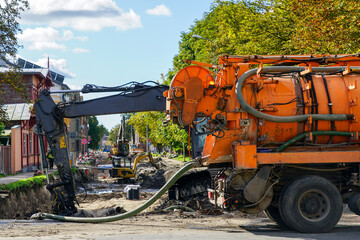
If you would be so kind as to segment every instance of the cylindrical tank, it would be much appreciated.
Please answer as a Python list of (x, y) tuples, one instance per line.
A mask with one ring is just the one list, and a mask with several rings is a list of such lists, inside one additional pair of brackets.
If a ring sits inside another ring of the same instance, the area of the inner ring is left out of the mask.
[[(299, 76), (299, 74), (287, 74), (283, 76), (266, 76), (261, 79), (264, 83), (260, 88), (244, 84), (242, 90), (242, 94), (247, 102), (254, 108), (261, 112), (275, 116), (290, 116), (310, 114), (337, 114), (354, 115), (354, 120), (334, 121), (330, 121), (314, 120), (309, 117), (306, 121), (292, 122), (287, 123), (267, 121), (268, 120), (257, 119), (257, 144), (284, 142), (304, 132), (317, 131), (333, 131), (356, 132), (360, 131), (360, 125), (358, 121), (360, 91), (357, 86), (357, 81), (360, 81), (359, 75), (323, 74), (319, 73), (305, 76)], [(330, 136), (318, 136), (315, 143), (329, 143)], [(345, 137), (334, 136), (331, 140), (332, 143), (337, 143), (349, 140)], [(258, 81), (257, 77), (253, 75), (253, 80)]]

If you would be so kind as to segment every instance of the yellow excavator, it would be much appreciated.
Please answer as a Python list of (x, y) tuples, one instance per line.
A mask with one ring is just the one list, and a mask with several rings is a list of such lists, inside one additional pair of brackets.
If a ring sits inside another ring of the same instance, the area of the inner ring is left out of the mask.
[(124, 179), (128, 179), (136, 177), (135, 176), (136, 168), (138, 163), (142, 160), (146, 158), (148, 158), (151, 164), (156, 168), (158, 168), (153, 159), (151, 152), (146, 153), (148, 154), (143, 155), (139, 155), (132, 160), (134, 158), (128, 157), (118, 157), (114, 156), (112, 159), (113, 168), (110, 171), (110, 176), (114, 178)]
[(117, 145), (112, 150), (112, 163), (113, 167), (110, 171), (110, 176), (114, 178), (125, 179), (130, 179), (135, 177), (135, 173), (137, 165), (142, 159), (148, 158), (153, 166), (156, 167), (152, 157), (151, 152), (149, 152), (146, 154), (142, 154), (134, 155), (137, 157), (133, 157), (129, 155), (130, 153), (129, 148), (129, 144), (125, 137), (125, 116), (123, 115), (117, 138)]

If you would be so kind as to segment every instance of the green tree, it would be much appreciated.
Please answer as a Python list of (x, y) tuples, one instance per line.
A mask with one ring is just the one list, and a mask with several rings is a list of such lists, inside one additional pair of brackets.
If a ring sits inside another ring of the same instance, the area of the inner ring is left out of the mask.
[[(195, 21), (188, 31), (180, 34), (179, 51), (173, 58), (173, 67), (167, 72), (167, 83), (169, 84), (174, 75), (181, 69), (187, 65), (183, 60), (188, 59), (211, 63), (214, 47), (216, 56), (223, 54), (235, 55), (308, 54), (352, 54), (360, 52), (360, 20), (360, 1), (356, 0), (252, 0), (225, 1), (217, 0), (213, 2), (209, 12), (204, 14), (203, 18)], [(191, 37), (195, 34), (210, 39), (214, 43)]]
[(119, 130), (120, 126), (120, 124), (117, 124), (110, 130), (109, 135), (109, 142), (110, 140), (112, 144), (116, 144)]
[(4, 132), (4, 127), (5, 129), (4, 123), (1, 123), (0, 121), (0, 137)]
[(188, 136), (185, 130), (182, 129), (177, 125), (170, 123), (166, 126), (163, 125), (163, 121), (165, 120), (165, 115), (161, 112), (140, 112), (132, 115), (128, 121), (129, 123), (133, 125), (135, 129), (139, 134), (142, 139), (146, 140), (147, 134), (151, 141), (152, 145), (157, 146), (159, 143), (163, 146), (167, 146), (171, 147), (176, 150), (181, 150), (184, 142), (187, 147), (187, 142)]
[(95, 116), (90, 116), (88, 119), (89, 128), (88, 130), (88, 134), (91, 138), (91, 141), (89, 145), (89, 148), (94, 149), (98, 149), (100, 145), (99, 144), (101, 139), (104, 135), (108, 133), (107, 129), (101, 124), (99, 124), (99, 122)]
[[(125, 136), (124, 136), (127, 141), (130, 141), (131, 139), (131, 127), (132, 127), (127, 120), (129, 119), (131, 115), (128, 113), (124, 113), (126, 114), (120, 114), (122, 120), (122, 116), (124, 115), (125, 119), (125, 133), (124, 131)], [(116, 144), (119, 132), (120, 124), (121, 123), (117, 124), (110, 130), (109, 136), (109, 140), (113, 143), (111, 144)]]
[(8, 54), (14, 58), (17, 52), (17, 48), (19, 47), (16, 36), (21, 30), (19, 26), (18, 19), (20, 19), (20, 13), (27, 9), (28, 9), (29, 5), (27, 0), (4, 0), (0, 5), (0, 55), (1, 59), (5, 60), (5, 56)]
[[(5, 0), (0, 3), (0, 56), (1, 60), (6, 61), (6, 56), (15, 57), (19, 46), (16, 36), (21, 30), (19, 26), (18, 20), (20, 17), (20, 13), (29, 7), (27, 0)], [(15, 92), (19, 94), (24, 97), (26, 96), (25, 89), (23, 84), (21, 80), (21, 76), (16, 68), (12, 69), (8, 69), (11, 71), (0, 73), (0, 86), (4, 84), (8, 85), (15, 90)], [(2, 107), (5, 101), (4, 96), (4, 90), (3, 92), (0, 87), (0, 122), (4, 122), (6, 119), (6, 115), (4, 110)]]

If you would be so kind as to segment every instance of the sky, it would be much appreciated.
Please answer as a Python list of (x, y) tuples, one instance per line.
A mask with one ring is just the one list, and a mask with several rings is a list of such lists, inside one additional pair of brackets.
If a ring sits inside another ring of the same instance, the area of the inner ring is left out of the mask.
[[(22, 32), (18, 34), (18, 41), (23, 47), (18, 50), (18, 56), (43, 67), (47, 67), (48, 57), (50, 61), (50, 69), (65, 76), (65, 83), (72, 89), (79, 89), (86, 84), (92, 84), (104, 86), (117, 86), (132, 81), (144, 82), (150, 80), (161, 81), (161, 73), (165, 74), (172, 65), (172, 60), (178, 49), (181, 32), (188, 32), (195, 20), (202, 18), (205, 12), (209, 12), (213, 0), (131, 0), (28, 0), (31, 8), (21, 14), (20, 25)], [(98, 120), (109, 130), (120, 122), (120, 114), (115, 115), (97, 116)], [(85, 100), (104, 96), (101, 94), (83, 94)]]

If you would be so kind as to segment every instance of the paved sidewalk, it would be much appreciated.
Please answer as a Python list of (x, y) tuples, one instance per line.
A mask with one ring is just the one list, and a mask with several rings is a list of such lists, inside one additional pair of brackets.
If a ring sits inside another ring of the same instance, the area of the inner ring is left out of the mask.
[[(0, 178), (0, 185), (7, 184), (19, 181), (20, 180), (33, 177), (34, 175), (34, 171), (30, 172), (28, 172), (17, 174), (12, 176), (8, 176)], [(56, 170), (57, 169), (53, 169), (48, 171), (49, 174), (55, 172)]]

